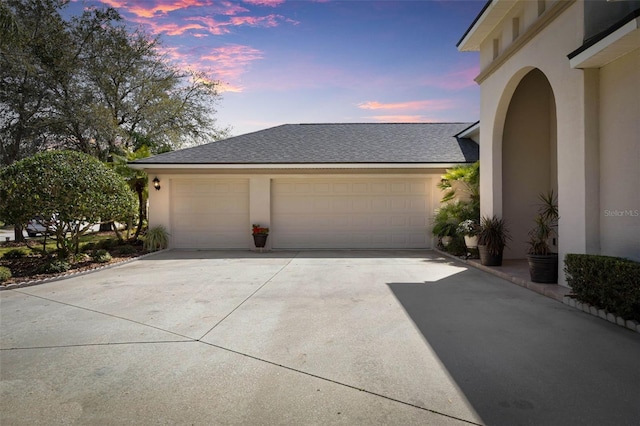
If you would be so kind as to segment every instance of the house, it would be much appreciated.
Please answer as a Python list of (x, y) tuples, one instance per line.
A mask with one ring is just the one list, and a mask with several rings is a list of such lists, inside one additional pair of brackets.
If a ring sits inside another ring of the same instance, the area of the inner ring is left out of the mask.
[(149, 193), (149, 225), (165, 225), (170, 235), (170, 247), (190, 249), (249, 249), (254, 247), (250, 225), (255, 224), (271, 228), (267, 247), (276, 249), (337, 248), (428, 248), (432, 246), (431, 219), (441, 197), (436, 185), (447, 168), (464, 163), (472, 163), (478, 160), (477, 123), (447, 123), (381, 124), (288, 124), (211, 143), (154, 156), (131, 163), (133, 167), (144, 169), (149, 175), (150, 183), (157, 178), (160, 189)]
[[(640, 261), (640, 1), (574, 0), (551, 1), (493, 0), (488, 2), (457, 45), (460, 51), (480, 51), (480, 72), (476, 79), (481, 89), (480, 145), (482, 214), (503, 216), (510, 228), (513, 240), (505, 253), (505, 258), (525, 258), (527, 231), (532, 227), (538, 194), (552, 189), (557, 193), (560, 217), (557, 247), (561, 259), (568, 253), (586, 253), (619, 256)], [(561, 271), (560, 284), (565, 284)]]

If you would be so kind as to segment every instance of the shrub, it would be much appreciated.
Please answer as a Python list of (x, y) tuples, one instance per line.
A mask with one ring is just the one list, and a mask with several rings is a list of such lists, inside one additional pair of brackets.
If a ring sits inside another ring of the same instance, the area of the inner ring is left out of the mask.
[(60, 273), (65, 272), (69, 270), (71, 266), (66, 260), (56, 259), (49, 262), (42, 267), (41, 272), (47, 274)]
[(467, 250), (466, 246), (464, 242), (464, 236), (457, 234), (454, 235), (449, 244), (444, 248), (447, 252), (455, 256), (464, 256), (467, 254)]
[[(57, 248), (65, 252), (76, 252), (78, 248), (79, 238), (91, 224), (110, 221), (125, 221), (135, 214), (136, 200), (126, 181), (114, 171), (94, 157), (83, 153), (72, 151), (46, 151), (29, 156), (6, 167), (0, 169), (0, 216), (3, 221), (14, 223), (25, 223), (36, 216), (56, 218), (56, 231), (52, 237), (57, 240)], [(74, 226), (80, 222), (82, 226)]]
[(112, 258), (111, 254), (107, 251), (103, 249), (101, 249), (94, 252), (93, 257), (94, 261), (98, 262), (99, 263), (107, 263), (112, 260)]
[(26, 256), (27, 254), (24, 250), (20, 249), (12, 249), (8, 251), (3, 255), (4, 260), (5, 259), (16, 259), (21, 258)]
[(99, 249), (108, 250), (112, 248), (117, 245), (117, 241), (109, 238), (110, 239), (104, 239), (97, 243), (95, 247)]
[(147, 232), (144, 241), (144, 246), (145, 250), (150, 251), (155, 251), (159, 250), (164, 249), (168, 246), (168, 237), (169, 235), (166, 230), (162, 225), (161, 225), (150, 228)]
[(91, 252), (97, 249), (98, 248), (96, 243), (94, 242), (90, 242), (85, 244), (82, 246), (82, 251), (85, 252)]
[(0, 266), (0, 282), (3, 282), (7, 280), (12, 276), (11, 272), (9, 268)]
[(605, 256), (581, 254), (567, 254), (565, 258), (565, 271), (568, 283), (579, 301), (590, 304), (627, 319), (634, 319), (640, 322), (640, 263), (622, 258)]
[(472, 203), (465, 201), (455, 201), (443, 204), (436, 210), (434, 215), (432, 233), (436, 236), (440, 237), (456, 235), (458, 225), (465, 220), (479, 221)]
[(127, 254), (132, 254), (137, 252), (137, 249), (134, 247), (130, 245), (124, 245), (119, 247), (118, 246), (117, 251), (118, 253), (126, 255)]
[(88, 254), (84, 253), (78, 253), (80, 254), (71, 255), (69, 256), (69, 260), (73, 263), (78, 263), (85, 262), (89, 260), (90, 260), (90, 256)]

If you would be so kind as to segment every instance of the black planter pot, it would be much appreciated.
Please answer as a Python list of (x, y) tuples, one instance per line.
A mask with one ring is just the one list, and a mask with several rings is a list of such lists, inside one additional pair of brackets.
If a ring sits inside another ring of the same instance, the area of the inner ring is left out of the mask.
[(527, 255), (530, 275), (532, 282), (553, 284), (557, 283), (558, 277), (558, 254), (543, 255)]
[(254, 243), (256, 248), (264, 248), (267, 240), (268, 234), (253, 234)]
[(503, 251), (501, 250), (498, 255), (494, 255), (490, 254), (488, 250), (486, 245), (478, 245), (478, 249), (480, 260), (482, 265), (487, 266), (502, 266)]

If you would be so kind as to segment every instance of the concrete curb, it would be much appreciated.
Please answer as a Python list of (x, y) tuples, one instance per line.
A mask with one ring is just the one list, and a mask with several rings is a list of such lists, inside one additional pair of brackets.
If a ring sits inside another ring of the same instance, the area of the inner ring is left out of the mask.
[[(569, 294), (559, 295), (555, 292), (549, 291), (550, 287), (544, 284), (540, 285), (524, 280), (520, 278), (511, 276), (503, 272), (482, 265), (475, 261), (466, 260), (442, 251), (438, 249), (434, 249), (434, 251), (444, 256), (489, 273), (493, 275), (548, 297), (593, 316), (598, 317), (618, 326), (623, 327), (635, 332), (640, 333), (640, 323), (634, 320), (627, 320), (604, 310), (588, 304), (577, 301), (573, 296)], [(567, 287), (567, 292), (572, 291)]]
[(116, 262), (110, 263), (106, 265), (83, 271), (77, 272), (72, 272), (41, 279), (10, 284), (5, 286), (0, 285), (0, 291), (10, 290), (38, 285), (62, 280), (81, 276), (122, 265), (146, 258), (146, 257), (160, 253), (169, 250), (167, 249), (144, 254), (136, 257), (135, 257)]
[(570, 295), (568, 295), (563, 297), (562, 303), (571, 307), (575, 308), (593, 316), (598, 317), (609, 322), (636, 332), (640, 334), (640, 323), (634, 320), (626, 320), (623, 318), (614, 314), (598, 308), (592, 305), (578, 301)]

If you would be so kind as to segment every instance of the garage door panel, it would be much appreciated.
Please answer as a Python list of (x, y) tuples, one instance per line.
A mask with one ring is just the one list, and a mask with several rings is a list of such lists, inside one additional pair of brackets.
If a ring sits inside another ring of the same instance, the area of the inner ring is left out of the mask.
[(310, 182), (307, 178), (304, 183), (296, 180), (274, 180), (272, 187), (272, 240), (274, 248), (424, 248), (430, 245), (430, 231), (427, 227), (427, 220), (430, 210), (430, 181), (426, 179), (338, 179), (325, 178)]
[(171, 230), (172, 246), (178, 248), (247, 248), (250, 243), (247, 229), (249, 221), (249, 185), (248, 180), (238, 179), (195, 179), (177, 179), (172, 181), (171, 212), (172, 232)]

